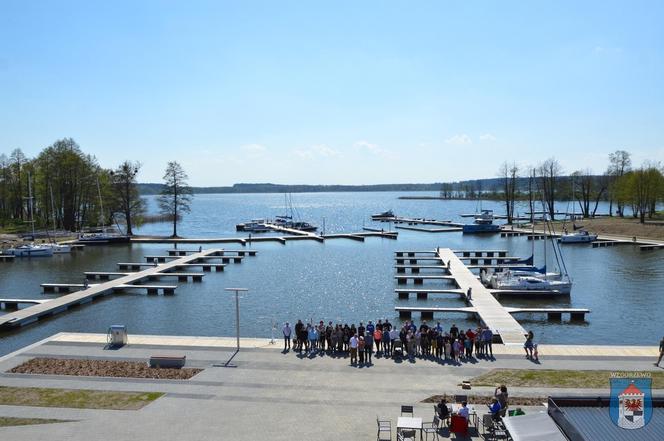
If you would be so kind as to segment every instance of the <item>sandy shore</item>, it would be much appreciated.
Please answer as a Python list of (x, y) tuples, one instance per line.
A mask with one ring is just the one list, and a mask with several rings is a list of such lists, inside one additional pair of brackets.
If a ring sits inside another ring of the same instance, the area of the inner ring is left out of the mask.
[[(664, 225), (654, 224), (641, 224), (638, 219), (631, 218), (621, 218), (615, 217), (611, 218), (605, 217), (600, 218), (577, 220), (576, 226), (584, 226), (587, 231), (603, 235), (611, 235), (633, 237), (644, 239), (664, 240)], [(563, 221), (556, 221), (553, 226), (557, 232), (562, 231), (563, 225)], [(568, 220), (565, 224), (569, 232), (572, 231), (572, 224)], [(536, 228), (541, 227), (541, 223), (538, 223)]]

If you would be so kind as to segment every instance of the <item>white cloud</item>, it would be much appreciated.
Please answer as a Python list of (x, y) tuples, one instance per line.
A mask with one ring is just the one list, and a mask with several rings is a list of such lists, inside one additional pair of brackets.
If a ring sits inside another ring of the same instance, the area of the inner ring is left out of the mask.
[(354, 147), (362, 151), (365, 151), (377, 156), (391, 159), (396, 157), (397, 155), (393, 152), (387, 149), (385, 149), (374, 143), (363, 140), (354, 143)]
[(487, 133), (479, 136), (479, 140), (483, 142), (491, 142), (496, 141), (496, 137), (493, 135), (489, 133)]
[(450, 144), (459, 145), (463, 145), (472, 144), (472, 140), (469, 135), (463, 134), (457, 134), (445, 140), (445, 143)]
[(305, 149), (297, 149), (293, 151), (294, 155), (302, 159), (327, 158), (332, 158), (341, 156), (340, 152), (328, 146), (323, 144), (318, 144)]

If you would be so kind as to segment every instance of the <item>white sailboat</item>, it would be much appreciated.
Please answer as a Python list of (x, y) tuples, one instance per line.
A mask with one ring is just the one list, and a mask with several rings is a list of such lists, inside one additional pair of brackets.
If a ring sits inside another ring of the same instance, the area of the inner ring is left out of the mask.
[[(8, 249), (7, 252), (17, 257), (49, 257), (53, 255), (53, 249), (49, 246), (36, 244), (33, 242)], [(32, 231), (33, 241), (35, 235), (33, 205), (33, 201), (30, 175), (28, 175), (28, 185), (29, 191), (28, 204), (30, 216), (30, 222), (32, 226)]]
[[(570, 295), (573, 283), (567, 272), (563, 261), (561, 266), (558, 261), (560, 268), (566, 270), (555, 273), (546, 273), (547, 253), (547, 240), (543, 240), (544, 248), (544, 267), (538, 271), (507, 271), (503, 273), (495, 273), (490, 277), (489, 283), (492, 288), (500, 290), (521, 291), (535, 290), (540, 291), (556, 291), (564, 295)], [(556, 242), (552, 239), (552, 241), (557, 259), (559, 253), (562, 260), (562, 254), (557, 246)], [(546, 225), (546, 214), (544, 217)]]
[[(66, 254), (71, 253), (71, 246), (68, 244), (60, 244), (55, 241), (55, 238), (53, 238), (50, 244), (44, 244), (44, 246), (48, 246), (52, 248), (54, 254)], [(51, 209), (53, 225), (53, 233), (55, 237), (55, 235), (57, 228), (56, 222), (54, 201), (53, 196), (52, 188), (49, 184), (49, 190), (51, 201)]]

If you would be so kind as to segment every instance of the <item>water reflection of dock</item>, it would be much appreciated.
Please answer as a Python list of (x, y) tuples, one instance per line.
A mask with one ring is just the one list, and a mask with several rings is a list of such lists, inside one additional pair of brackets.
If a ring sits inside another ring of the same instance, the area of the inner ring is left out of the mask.
[[(425, 299), (431, 294), (447, 294), (461, 296), (469, 306), (463, 307), (448, 307), (400, 306), (394, 307), (402, 319), (410, 318), (413, 312), (419, 312), (423, 319), (432, 319), (434, 313), (466, 313), (478, 316), (482, 323), (498, 335), (504, 344), (522, 344), (525, 340), (525, 330), (512, 315), (518, 313), (546, 313), (550, 319), (560, 319), (563, 314), (569, 314), (572, 320), (582, 319), (589, 310), (582, 308), (527, 308), (503, 307), (495, 297), (493, 290), (488, 290), (470, 270), (471, 267), (502, 267), (508, 262), (517, 260), (519, 258), (507, 256), (507, 250), (471, 251), (456, 251), (446, 248), (439, 248), (434, 251), (405, 251), (396, 253), (397, 273), (404, 273), (409, 267), (411, 275), (398, 275), (394, 278), (402, 285), (411, 279), (414, 284), (422, 285), (425, 280), (440, 280), (451, 281), (456, 287), (451, 289), (428, 289), (422, 288), (414, 289), (402, 288), (395, 290), (400, 299), (407, 299), (411, 293), (417, 294), (418, 299)], [(419, 274), (420, 269), (429, 269), (444, 270), (447, 274), (439, 272), (428, 275)], [(430, 261), (435, 260), (438, 264), (424, 265), (417, 265), (420, 260)], [(473, 265), (466, 265), (463, 261), (478, 262)], [(468, 298), (469, 288), (473, 294)]]

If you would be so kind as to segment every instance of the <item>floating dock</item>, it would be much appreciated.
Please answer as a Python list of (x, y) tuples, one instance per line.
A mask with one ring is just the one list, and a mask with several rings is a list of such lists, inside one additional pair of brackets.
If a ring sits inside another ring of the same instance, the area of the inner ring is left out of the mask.
[(311, 240), (319, 242), (323, 242), (328, 239), (347, 239), (359, 241), (363, 241), (369, 237), (375, 237), (387, 239), (397, 239), (399, 232), (378, 230), (376, 231), (365, 231), (354, 233), (339, 233), (318, 235), (317, 234), (299, 231), (306, 234), (293, 234), (285, 236), (265, 236), (237, 237), (215, 238), (179, 238), (165, 237), (143, 236), (135, 236), (131, 238), (131, 243), (151, 243), (180, 244), (202, 244), (225, 243), (237, 243), (245, 246), (252, 243), (267, 242), (275, 241), (285, 245), (288, 241)]
[(412, 218), (406, 217), (395, 216), (391, 217), (372, 217), (372, 221), (383, 222), (388, 222), (396, 224), (407, 224), (412, 226), (421, 225), (431, 225), (449, 227), (455, 227), (462, 228), (464, 224), (453, 222), (450, 220), (442, 220), (419, 218)]
[[(182, 273), (172, 272), (177, 270), (181, 264), (198, 263), (200, 259), (204, 259), (218, 254), (224, 251), (223, 249), (210, 249), (177, 258), (171, 261), (136, 272), (130, 273), (116, 273), (119, 277), (115, 279), (92, 285), (73, 293), (0, 316), (0, 329), (10, 328), (23, 326), (54, 315), (80, 305), (91, 302), (97, 298), (111, 294), (116, 290), (135, 289), (146, 289), (149, 293), (151, 289), (164, 289), (164, 293), (173, 286), (164, 287), (159, 285), (148, 287), (139, 283), (143, 281), (163, 277), (193, 278), (202, 279), (203, 273)], [(97, 276), (102, 273), (96, 272)]]
[[(396, 270), (404, 273), (406, 268), (411, 268), (411, 275), (395, 275), (396, 282), (402, 285), (411, 280), (417, 285), (422, 285), (425, 280), (442, 280), (454, 282), (455, 287), (448, 289), (406, 288), (394, 289), (400, 299), (408, 299), (411, 294), (416, 294), (418, 299), (426, 299), (433, 294), (461, 296), (469, 307), (424, 307), (396, 306), (395, 309), (404, 320), (410, 318), (413, 312), (419, 312), (423, 319), (432, 319), (435, 313), (466, 313), (478, 316), (481, 322), (499, 336), (503, 343), (509, 345), (521, 345), (525, 340), (526, 331), (511, 315), (519, 313), (546, 313), (550, 319), (560, 319), (563, 314), (569, 314), (572, 320), (583, 320), (590, 310), (582, 308), (527, 308), (505, 307), (500, 304), (496, 297), (505, 295), (532, 296), (552, 296), (561, 294), (557, 292), (540, 291), (532, 292), (487, 289), (469, 269), (474, 268), (497, 267), (516, 267), (505, 263), (519, 258), (507, 256), (507, 250), (453, 250), (446, 248), (439, 248), (434, 251), (399, 251), (394, 254), (397, 261)], [(437, 269), (446, 270), (447, 274), (421, 275), (413, 272), (421, 267), (432, 267)], [(408, 265), (403, 263), (404, 260), (416, 260), (434, 259), (439, 261), (439, 265)], [(496, 265), (465, 265), (464, 261), (485, 260), (498, 261)], [(467, 296), (470, 288), (471, 296)]]

